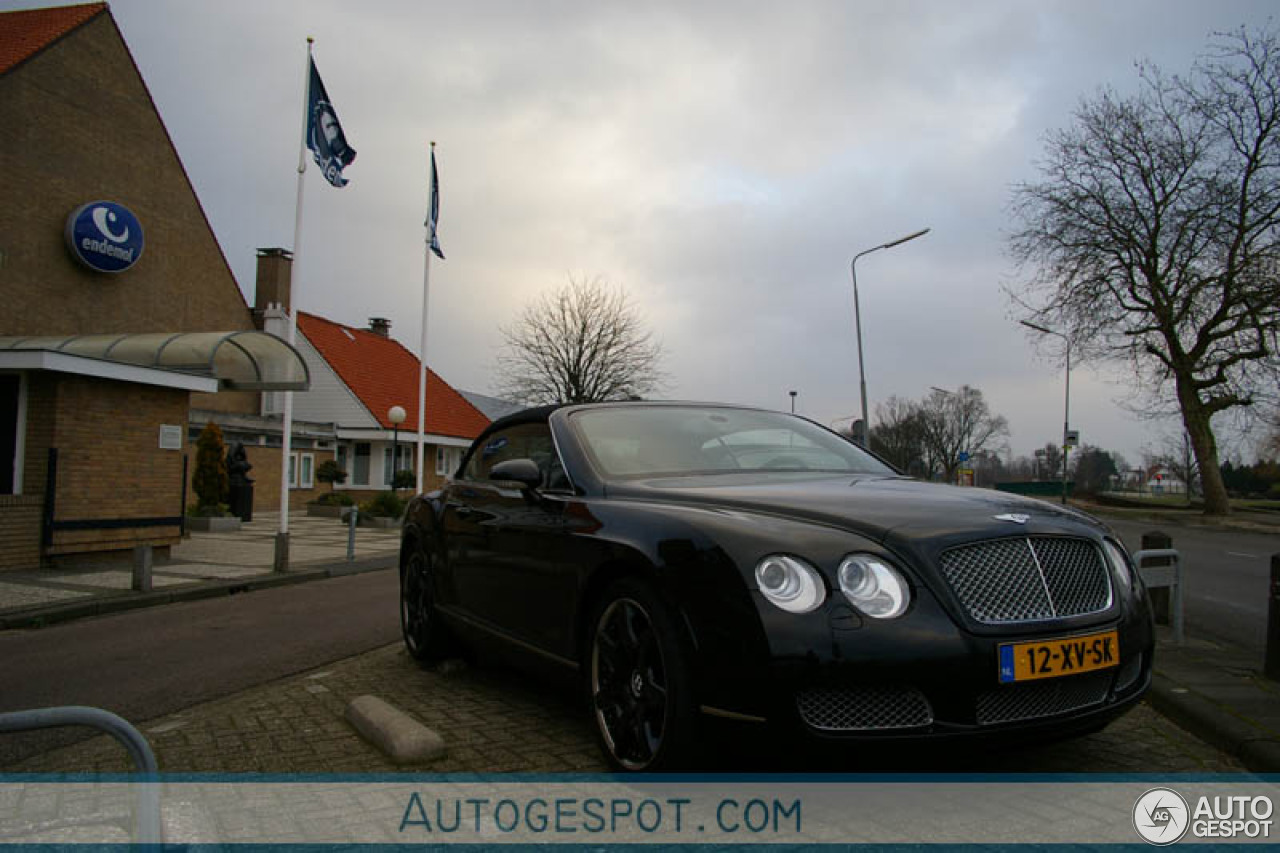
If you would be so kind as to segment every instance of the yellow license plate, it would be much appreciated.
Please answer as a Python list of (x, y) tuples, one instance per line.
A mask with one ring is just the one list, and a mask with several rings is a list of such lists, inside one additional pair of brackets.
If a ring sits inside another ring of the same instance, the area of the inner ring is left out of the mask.
[(1002, 644), (999, 648), (999, 680), (1004, 683), (1017, 682), (1064, 676), (1105, 669), (1119, 665), (1118, 632), (1113, 630), (1101, 633), (1017, 643)]

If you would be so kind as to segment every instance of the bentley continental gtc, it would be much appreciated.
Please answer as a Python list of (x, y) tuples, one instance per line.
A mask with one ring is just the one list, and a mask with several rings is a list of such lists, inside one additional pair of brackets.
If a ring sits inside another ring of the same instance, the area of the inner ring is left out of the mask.
[(909, 478), (841, 436), (797, 416), (723, 405), (636, 402), (535, 408), (496, 421), (474, 442), (455, 475), (439, 490), (413, 499), (405, 516), (400, 563), (401, 622), (408, 651), (425, 663), (479, 644), (497, 645), (530, 660), (577, 673), (601, 748), (615, 769), (656, 771), (682, 767), (698, 741), (699, 728), (725, 718), (784, 737), (833, 742), (993, 737), (1003, 742), (1059, 737), (1096, 730), (1139, 701), (1150, 681), (1153, 628), (1148, 596), (1124, 547), (1101, 523), (1069, 508), (985, 489), (927, 483)]

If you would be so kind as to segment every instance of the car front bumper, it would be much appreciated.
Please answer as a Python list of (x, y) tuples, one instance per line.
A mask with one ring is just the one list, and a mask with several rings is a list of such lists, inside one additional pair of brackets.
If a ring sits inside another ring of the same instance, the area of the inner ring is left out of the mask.
[[(997, 735), (1004, 740), (1061, 735), (1099, 727), (1137, 703), (1150, 685), (1154, 638), (1150, 610), (1145, 597), (1129, 598), (1098, 618), (974, 630), (960, 626), (930, 595), (918, 597), (912, 612), (890, 623), (863, 619), (839, 603), (796, 619), (759, 600), (758, 607), (768, 649), (763, 659), (739, 656), (736, 663), (704, 660), (701, 676), (704, 713), (760, 722), (811, 738), (853, 740), (968, 738)], [(1080, 637), (1116, 630), (1119, 649), (1118, 664), (1104, 669), (1021, 682), (1000, 683), (999, 648), (1008, 643)]]

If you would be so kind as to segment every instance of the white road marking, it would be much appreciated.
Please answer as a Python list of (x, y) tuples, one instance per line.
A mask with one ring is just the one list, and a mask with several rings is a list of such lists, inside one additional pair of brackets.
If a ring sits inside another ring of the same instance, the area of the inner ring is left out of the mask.
[(1240, 552), (1236, 552), (1226, 551), (1226, 555), (1230, 556), (1250, 558), (1257, 558), (1258, 555)]

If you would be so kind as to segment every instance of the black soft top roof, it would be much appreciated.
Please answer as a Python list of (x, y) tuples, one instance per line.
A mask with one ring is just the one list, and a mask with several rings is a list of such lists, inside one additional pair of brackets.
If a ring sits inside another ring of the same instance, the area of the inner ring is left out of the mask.
[(529, 423), (546, 423), (551, 413), (558, 409), (563, 407), (567, 404), (552, 404), (528, 408), (502, 417), (494, 421), (478, 436), (477, 440), (495, 431), (513, 426)]

